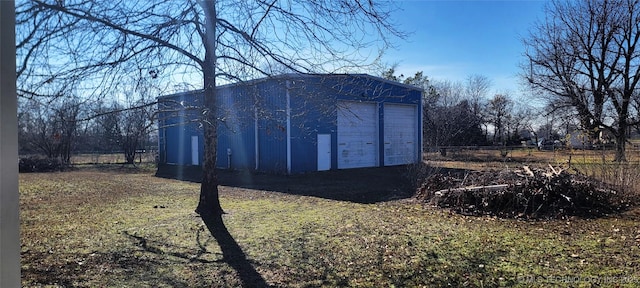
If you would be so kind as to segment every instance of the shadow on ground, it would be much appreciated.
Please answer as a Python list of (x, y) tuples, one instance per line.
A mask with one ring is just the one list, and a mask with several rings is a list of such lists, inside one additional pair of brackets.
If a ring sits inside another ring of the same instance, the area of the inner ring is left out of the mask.
[(403, 175), (406, 171), (406, 167), (384, 167), (382, 168), (372, 168), (315, 172), (298, 175), (274, 175), (250, 173), (246, 171), (240, 172), (223, 171), (219, 175), (221, 185), (279, 192), (296, 195), (311, 196), (342, 201), (361, 203), (372, 203), (410, 197), (414, 194), (414, 190), (410, 187), (408, 179)]
[[(296, 195), (310, 196), (341, 201), (346, 201), (358, 203), (373, 203), (399, 199), (408, 198), (414, 195), (415, 189), (410, 178), (410, 166), (395, 166), (391, 167), (382, 167), (325, 171), (294, 175), (279, 175), (248, 171), (218, 170), (219, 185), (234, 187), (279, 192)], [(176, 179), (196, 182), (200, 182), (202, 172), (199, 166), (188, 166), (160, 165), (155, 175), (159, 177)]]
[[(296, 195), (310, 196), (341, 201), (346, 201), (366, 204), (408, 198), (414, 195), (415, 189), (412, 183), (410, 166), (395, 166), (391, 167), (382, 167), (325, 171), (294, 175), (284, 175), (270, 174), (251, 171), (218, 170), (219, 185), (226, 186), (278, 192)], [(158, 167), (156, 176), (160, 177), (199, 182), (201, 178), (201, 171), (199, 166), (185, 166), (163, 165)], [(460, 173), (460, 170), (440, 168), (439, 173)]]

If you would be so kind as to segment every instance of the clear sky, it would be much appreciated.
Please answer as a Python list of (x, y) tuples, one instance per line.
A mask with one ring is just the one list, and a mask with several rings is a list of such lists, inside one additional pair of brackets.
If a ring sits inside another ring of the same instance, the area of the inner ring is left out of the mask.
[(544, 16), (543, 8), (546, 2), (542, 0), (480, 1), (442, 0), (438, 1), (428, 0), (400, 0), (398, 4), (401, 10), (396, 13), (393, 20), (399, 24), (402, 30), (411, 33), (406, 41), (398, 41), (396, 49), (387, 51), (382, 60), (388, 64), (398, 64), (396, 72), (409, 76), (418, 71), (423, 71), (430, 79), (460, 81), (464, 81), (468, 75), (477, 74), (487, 76), (493, 83), (491, 93), (510, 92), (512, 96), (521, 95), (518, 75), (521, 71), (519, 65), (524, 62), (522, 38), (526, 37), (531, 26), (538, 19), (543, 20)]

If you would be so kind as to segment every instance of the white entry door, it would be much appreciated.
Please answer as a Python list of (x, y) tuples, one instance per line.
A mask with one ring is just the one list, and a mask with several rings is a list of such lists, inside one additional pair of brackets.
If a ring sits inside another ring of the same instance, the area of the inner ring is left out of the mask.
[(324, 171), (331, 169), (331, 134), (317, 134), (317, 171)]
[(191, 156), (192, 162), (191, 160), (192, 165), (199, 165), (199, 151), (198, 136), (192, 136), (191, 139)]

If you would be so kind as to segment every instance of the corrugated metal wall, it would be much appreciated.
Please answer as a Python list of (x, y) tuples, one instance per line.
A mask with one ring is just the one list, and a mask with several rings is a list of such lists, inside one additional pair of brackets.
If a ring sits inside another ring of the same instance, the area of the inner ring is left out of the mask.
[[(351, 76), (344, 76), (332, 81), (335, 88), (338, 92), (338, 100), (372, 102), (379, 103), (378, 108), (378, 130), (378, 135), (379, 161), (378, 166), (384, 166), (388, 164), (384, 162), (385, 158), (384, 142), (385, 140), (384, 121), (384, 107), (383, 103), (392, 103), (399, 104), (414, 105), (418, 111), (422, 111), (421, 107), (422, 92), (416, 88), (382, 79), (365, 75), (355, 75)], [(417, 113), (415, 120), (415, 126), (417, 138), (415, 142), (415, 152), (411, 155), (419, 155), (413, 162), (418, 162), (421, 158), (421, 134), (422, 128), (421, 113)]]
[[(200, 112), (199, 104), (201, 95), (198, 91), (193, 93), (184, 93), (168, 97), (161, 97), (160, 102), (159, 126), (160, 132), (159, 142), (160, 157), (161, 163), (184, 165), (200, 164), (202, 160), (201, 152), (203, 148), (202, 136), (202, 132), (197, 122), (192, 120), (197, 119)], [(197, 136), (200, 140), (196, 147), (197, 151), (192, 151), (192, 136)], [(196, 152), (199, 156), (197, 161), (193, 164), (192, 152)]]
[[(394, 103), (415, 105), (421, 112), (421, 91), (414, 88), (369, 76), (363, 75), (338, 75), (324, 76), (315, 76), (294, 78), (290, 80), (291, 112), (292, 173), (315, 171), (317, 167), (317, 134), (330, 134), (332, 143), (332, 169), (338, 169), (338, 156), (337, 129), (337, 104), (339, 100), (347, 101), (383, 103)], [(378, 134), (379, 166), (384, 166), (384, 128), (383, 105), (378, 105)], [(417, 135), (421, 135), (422, 124), (420, 114), (415, 118)], [(419, 152), (421, 139), (416, 139), (416, 148)]]
[[(289, 91), (291, 107), (291, 173), (299, 173), (313, 171), (317, 171), (317, 134), (329, 134), (331, 137), (331, 147), (336, 147), (336, 94), (330, 88), (325, 86), (322, 80), (316, 77), (297, 78), (290, 80), (290, 87)], [(332, 160), (331, 167), (336, 168), (334, 156), (334, 148), (332, 148)]]
[(255, 89), (250, 89), (253, 87), (240, 87), (236, 86), (232, 87), (226, 87), (220, 88), (217, 92), (219, 107), (218, 114), (221, 120), (218, 125), (218, 136), (217, 167), (221, 168), (225, 168), (249, 170), (255, 169), (256, 158), (255, 151), (255, 124), (254, 109)]
[(255, 105), (258, 125), (258, 170), (263, 171), (279, 173), (287, 173), (287, 125), (286, 96), (285, 81), (277, 79), (273, 79), (259, 84), (257, 86), (258, 91)]
[[(337, 124), (337, 104), (339, 100), (378, 103), (378, 128), (379, 166), (384, 166), (384, 106), (379, 103), (395, 103), (416, 105), (417, 111), (421, 111), (421, 90), (366, 75), (285, 75), (284, 76), (252, 82), (245, 85), (230, 85), (219, 88), (218, 94), (221, 110), (218, 111), (221, 119), (218, 128), (218, 159), (217, 166), (221, 168), (250, 169), (278, 173), (299, 173), (313, 171), (318, 169), (317, 146), (318, 133), (331, 135), (331, 169), (338, 169)], [(162, 112), (160, 139), (160, 158), (166, 163), (185, 165), (192, 164), (192, 136), (198, 136), (199, 164), (202, 160), (202, 130), (196, 122), (178, 126), (182, 120), (179, 116), (195, 119), (198, 111), (191, 111), (181, 115)], [(162, 98), (199, 104), (201, 93), (196, 92), (169, 96)], [(417, 113), (417, 135), (422, 135), (421, 113)], [(231, 149), (231, 158), (227, 154), (227, 148)], [(421, 138), (416, 143), (420, 146)]]

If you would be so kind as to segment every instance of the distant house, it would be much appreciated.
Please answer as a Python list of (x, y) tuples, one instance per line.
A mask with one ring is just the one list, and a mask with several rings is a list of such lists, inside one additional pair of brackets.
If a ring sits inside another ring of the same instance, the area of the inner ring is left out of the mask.
[[(225, 169), (253, 170), (274, 173), (292, 174), (323, 170), (402, 165), (421, 161), (422, 125), (421, 89), (364, 74), (324, 74), (320, 75), (284, 74), (278, 76), (221, 86), (217, 90), (219, 107), (217, 167)], [(159, 136), (159, 166), (200, 166), (203, 159), (203, 130), (198, 120), (200, 110), (188, 108), (201, 106), (203, 94), (201, 90), (158, 97), (160, 107)]]
[(565, 137), (566, 141), (567, 139), (566, 145), (574, 149), (589, 149), (593, 147), (592, 141), (587, 133), (578, 129), (575, 129), (569, 132)]

